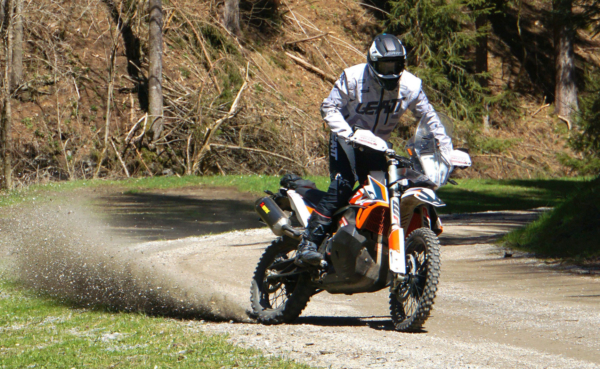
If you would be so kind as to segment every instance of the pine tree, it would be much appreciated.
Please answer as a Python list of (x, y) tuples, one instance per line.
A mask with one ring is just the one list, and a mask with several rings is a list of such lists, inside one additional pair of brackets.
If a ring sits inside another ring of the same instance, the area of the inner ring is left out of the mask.
[(477, 18), (487, 15), (492, 9), (486, 0), (408, 0), (404, 1), (391, 1), (390, 24), (393, 30), (398, 31), (400, 37), (409, 51), (409, 65), (424, 82), (424, 86), (431, 100), (444, 105), (447, 112), (455, 118), (477, 121), (482, 114), (486, 92), (481, 83), (481, 78), (477, 78), (473, 51), (490, 29), (486, 26), (475, 27)]

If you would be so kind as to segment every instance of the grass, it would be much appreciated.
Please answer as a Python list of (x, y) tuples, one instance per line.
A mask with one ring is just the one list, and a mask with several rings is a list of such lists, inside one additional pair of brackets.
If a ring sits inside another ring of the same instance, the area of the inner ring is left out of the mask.
[(570, 194), (579, 190), (585, 186), (585, 178), (562, 178), (557, 179), (507, 180), (495, 180), (467, 179), (457, 180), (458, 186), (447, 185), (438, 191), (438, 195), (448, 206), (439, 209), (441, 213), (458, 213), (507, 210), (523, 210), (541, 207), (553, 207), (562, 203)]
[[(52, 182), (41, 185), (33, 185), (7, 193), (0, 191), (0, 207), (13, 205), (34, 200), (43, 200), (45, 194), (52, 192), (66, 192), (86, 188), (113, 187), (128, 193), (142, 192), (152, 190), (163, 190), (177, 188), (201, 186), (233, 187), (242, 192), (249, 192), (255, 195), (262, 193), (267, 189), (275, 192), (279, 187), (280, 177), (255, 175), (227, 175), (225, 176), (186, 176), (180, 177), (174, 176), (162, 177), (134, 178), (119, 180), (82, 180), (59, 182)], [(315, 181), (319, 188), (326, 189), (330, 183), (328, 177), (309, 176), (305, 178)]]
[(227, 342), (225, 335), (207, 335), (195, 328), (200, 322), (189, 322), (134, 313), (112, 312), (101, 309), (76, 309), (50, 298), (38, 295), (0, 278), (0, 368), (69, 368), (86, 366), (97, 368), (141, 367), (150, 368), (231, 368), (235, 367), (252, 368), (310, 368), (294, 362), (275, 357), (267, 358), (258, 351), (239, 348)]
[(523, 228), (507, 234), (501, 241), (506, 246), (531, 252), (539, 256), (571, 259), (577, 262), (591, 261), (600, 259), (600, 177), (594, 181), (583, 183), (578, 191), (574, 192), (563, 202), (551, 211), (544, 214), (536, 221)]

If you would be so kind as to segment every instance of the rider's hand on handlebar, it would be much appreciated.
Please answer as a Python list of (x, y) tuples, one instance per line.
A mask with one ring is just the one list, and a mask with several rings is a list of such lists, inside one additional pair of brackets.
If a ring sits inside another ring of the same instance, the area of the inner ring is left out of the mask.
[(359, 129), (354, 132), (354, 134), (347, 138), (347, 142), (355, 145), (364, 146), (373, 149), (373, 150), (386, 152), (389, 149), (386, 141), (379, 137), (375, 135), (372, 131), (363, 129)]
[(444, 160), (448, 165), (452, 165), (452, 149), (449, 147), (440, 147), (440, 151), (441, 155)]

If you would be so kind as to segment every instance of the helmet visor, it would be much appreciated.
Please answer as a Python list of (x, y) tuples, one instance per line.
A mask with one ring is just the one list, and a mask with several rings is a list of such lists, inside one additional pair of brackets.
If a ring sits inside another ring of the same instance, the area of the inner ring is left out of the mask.
[(403, 71), (404, 67), (404, 60), (400, 60), (382, 60), (375, 63), (374, 67), (377, 72), (382, 75), (398, 75)]

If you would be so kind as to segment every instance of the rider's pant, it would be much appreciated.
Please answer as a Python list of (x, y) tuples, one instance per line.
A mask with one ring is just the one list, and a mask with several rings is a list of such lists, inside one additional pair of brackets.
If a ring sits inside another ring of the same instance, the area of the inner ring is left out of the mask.
[(315, 210), (319, 214), (326, 217), (330, 217), (340, 208), (346, 205), (353, 194), (353, 189), (357, 181), (361, 184), (365, 182), (370, 171), (387, 171), (387, 163), (384, 153), (369, 149), (365, 147), (359, 147), (355, 148), (346, 143), (344, 139), (332, 133), (330, 138), (329, 149), (330, 167), (329, 165), (331, 183), (326, 195), (322, 199), (317, 206)]

